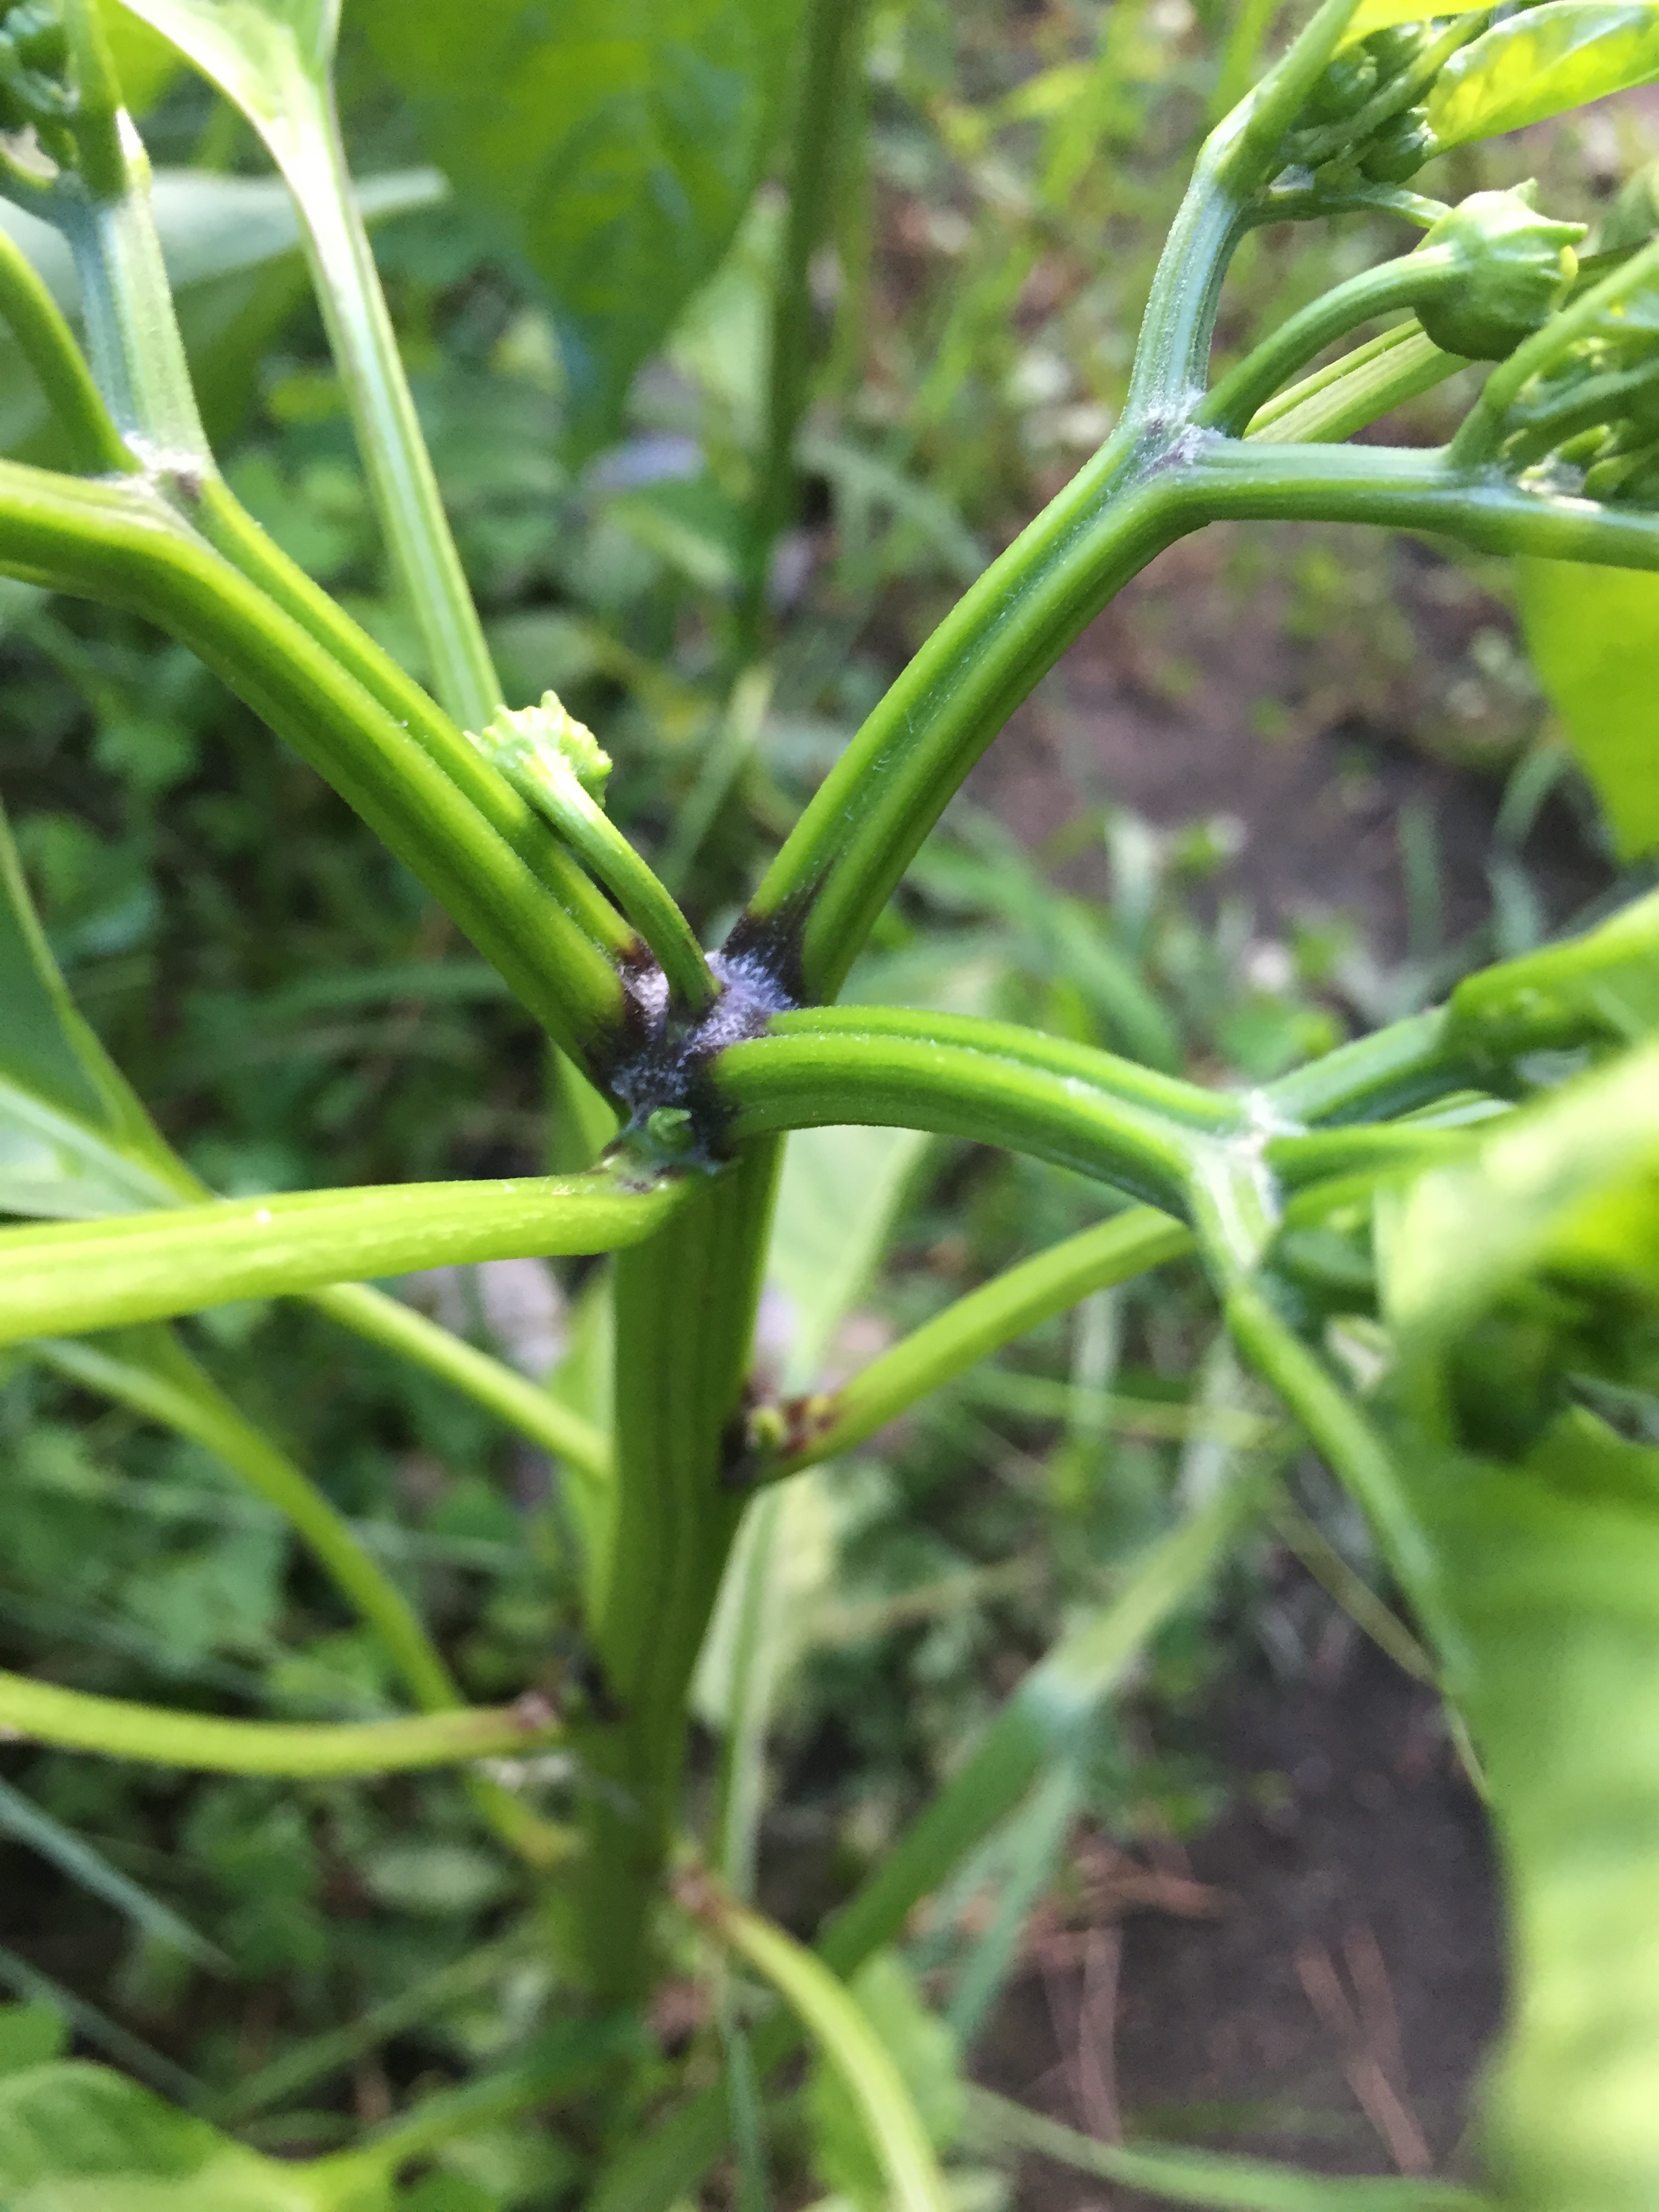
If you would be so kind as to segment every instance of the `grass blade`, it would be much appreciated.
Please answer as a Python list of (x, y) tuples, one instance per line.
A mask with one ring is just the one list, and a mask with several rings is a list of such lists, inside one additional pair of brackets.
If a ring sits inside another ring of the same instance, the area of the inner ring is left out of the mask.
[(1489, 2199), (1455, 2183), (1413, 2178), (1335, 2179), (1270, 2162), (1160, 2146), (1126, 2147), (1102, 2142), (980, 2087), (969, 2088), (971, 2124), (981, 2143), (1030, 2151), (1101, 2179), (1176, 2203), (1231, 2212), (1495, 2212)]
[(736, 1902), (706, 1877), (688, 1876), (679, 1884), (679, 1902), (780, 1991), (839, 2075), (865, 2123), (872, 2148), (890, 2185), (893, 2212), (951, 2212), (951, 2200), (932, 2144), (899, 2071), (851, 1991), (819, 1959), (774, 1923)]
[(127, 1917), (143, 1932), (216, 1974), (232, 1971), (229, 1959), (165, 1904), (113, 1866), (88, 1842), (3, 1781), (0, 1781), (0, 1829), (17, 1842), (35, 1850), (71, 1881)]

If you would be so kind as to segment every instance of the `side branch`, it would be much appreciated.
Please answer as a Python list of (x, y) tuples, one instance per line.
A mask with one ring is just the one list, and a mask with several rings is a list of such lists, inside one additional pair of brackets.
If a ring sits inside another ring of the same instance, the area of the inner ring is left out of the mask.
[(818, 1025), (812, 1015), (784, 1016), (764, 1037), (729, 1047), (710, 1067), (709, 1080), (717, 1104), (725, 1110), (726, 1140), (738, 1144), (765, 1133), (844, 1122), (918, 1128), (1019, 1151), (1115, 1186), (1169, 1211), (1183, 1211), (1189, 1170), (1197, 1149), (1215, 1140), (1151, 1109), (1091, 1085), (1082, 1073), (1066, 1073), (918, 1031), (904, 1035), (860, 1024), (857, 1008), (830, 1027)]
[(687, 1186), (664, 1175), (648, 1182), (616, 1167), (572, 1177), (429, 1184), (281, 1194), (0, 1232), (0, 1343), (38, 1336), (72, 1335), (349, 1280), (394, 1275), (436, 1265), (530, 1255), (591, 1254), (620, 1249), (653, 1234), (678, 1206)]
[[(794, 1423), (780, 1441), (781, 1456), (760, 1468), (763, 1476), (781, 1478), (856, 1447), (916, 1402), (998, 1349), (1098, 1291), (1115, 1285), (1192, 1249), (1193, 1237), (1182, 1224), (1151, 1207), (1136, 1207), (1094, 1225), (994, 1278), (952, 1304), (862, 1370), (834, 1395), (784, 1409), (784, 1420)], [(757, 1447), (763, 1452), (766, 1439), (757, 1434)]]
[(185, 643), (339, 792), (386, 845), (417, 874), (557, 1042), (603, 1081), (621, 1048), (626, 1003), (617, 971), (521, 856), (464, 795), (416, 738), (284, 611), (193, 533), (145, 483), (84, 483), (15, 463), (0, 462), (0, 568), (30, 582), (131, 609)]
[(56, 1747), (197, 1771), (294, 1778), (339, 1778), (430, 1767), (491, 1757), (516, 1756), (559, 1742), (562, 1733), (544, 1700), (527, 1698), (514, 1707), (438, 1713), (410, 1719), (336, 1725), (252, 1722), (198, 1715), (82, 1692), (8, 1672), (0, 1672), (0, 1727), (13, 1735)]
[(1453, 468), (1444, 449), (1428, 452), (1380, 447), (1290, 445), (1253, 440), (1247, 444), (1217, 439), (1191, 455), (1182, 473), (1206, 519), (1297, 520), (1360, 523), (1445, 533), (1480, 550), (1506, 555), (1522, 553), (1619, 567), (1659, 569), (1659, 515), (1636, 509), (1616, 509), (1579, 496), (1522, 486), (1492, 467)]

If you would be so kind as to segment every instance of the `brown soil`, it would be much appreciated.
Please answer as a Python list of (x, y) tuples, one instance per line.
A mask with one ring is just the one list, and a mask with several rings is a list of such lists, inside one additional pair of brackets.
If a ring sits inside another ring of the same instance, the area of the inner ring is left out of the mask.
[[(1089, 2134), (1145, 2136), (1289, 2160), (1332, 2173), (1466, 2171), (1468, 2095), (1502, 2002), (1492, 1865), (1480, 1808), (1447, 1745), (1433, 1698), (1365, 1646), (1346, 1666), (1291, 1686), (1251, 1681), (1211, 1718), (1232, 1788), (1229, 1810), (1176, 1863), (1157, 1853), (1147, 1880), (1095, 1887), (1106, 1909), (1071, 1929), (1036, 1937), (1030, 1969), (1011, 1990), (983, 2044), (975, 2071), (985, 2082)], [(1030, 2158), (1018, 2172), (1019, 2212), (1131, 2211), (1153, 2201)]]
[[(1218, 888), (1247, 895), (1264, 930), (1310, 915), (1346, 915), (1384, 960), (1407, 950), (1407, 917), (1400, 829), (1413, 811), (1439, 849), (1443, 944), (1461, 941), (1488, 915), (1487, 864), (1505, 767), (1535, 730), (1541, 713), (1513, 641), (1511, 617), (1480, 576), (1414, 543), (1301, 526), (1248, 532), (1221, 526), (1171, 548), (1120, 594), (1020, 712), (970, 779), (967, 793), (1031, 843), (1042, 843), (1087, 808), (1122, 805), (1164, 829), (1218, 815), (1231, 817), (1242, 842)], [(1553, 920), (1571, 913), (1605, 884), (1607, 866), (1588, 846), (1575, 812), (1558, 799), (1545, 809), (1526, 855)]]

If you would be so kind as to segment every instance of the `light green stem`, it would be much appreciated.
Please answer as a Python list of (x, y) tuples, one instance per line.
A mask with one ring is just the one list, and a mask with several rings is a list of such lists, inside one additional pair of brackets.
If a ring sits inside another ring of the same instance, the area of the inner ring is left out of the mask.
[(799, 1414), (808, 1440), (764, 1472), (782, 1476), (835, 1456), (865, 1441), (921, 1398), (965, 1371), (988, 1354), (1088, 1297), (1191, 1250), (1194, 1239), (1184, 1224), (1151, 1207), (1138, 1207), (1113, 1217), (1019, 1264), (959, 1299), (874, 1361), (820, 1405), (809, 1401)]
[(951, 2200), (930, 2140), (897, 2067), (852, 1992), (818, 1958), (775, 1923), (729, 1896), (706, 1875), (687, 1875), (678, 1887), (679, 1903), (781, 1993), (844, 2086), (866, 2130), (870, 2148), (885, 2179), (892, 2212), (951, 2212)]
[(575, 1747), (592, 1784), (582, 1808), (586, 1848), (572, 1869), (566, 1946), (574, 1973), (602, 1997), (621, 2002), (638, 1995), (651, 1964), (651, 1909), (679, 1812), (688, 1725), (687, 1692), (744, 1501), (726, 1478), (740, 1408), (780, 1148), (753, 1145), (727, 1175), (705, 1182), (658, 1237), (617, 1260), (614, 1291), (617, 1338), (615, 1522), (605, 1547), (588, 1632), (603, 1681), (602, 1707), (578, 1733)]
[(307, 1301), (343, 1327), (452, 1384), (545, 1450), (599, 1480), (610, 1477), (610, 1450), (601, 1431), (555, 1399), (548, 1390), (432, 1322), (398, 1298), (365, 1285), (338, 1284), (306, 1293)]
[(0, 311), (69, 439), (72, 467), (83, 473), (125, 472), (136, 467), (134, 459), (123, 442), (67, 321), (31, 262), (8, 233), (0, 230)]
[(1322, 295), (1269, 335), (1211, 390), (1194, 414), (1195, 422), (1231, 434), (1242, 433), (1258, 409), (1313, 356), (1364, 321), (1407, 307), (1419, 308), (1459, 280), (1460, 263), (1453, 249), (1443, 247), (1419, 250), (1363, 271)]
[(174, 1316), (217, 1304), (483, 1259), (611, 1251), (654, 1232), (686, 1194), (685, 1187), (661, 1178), (653, 1182), (623, 1167), (573, 1177), (299, 1193), (172, 1208), (154, 1213), (0, 1231), (0, 1343), (40, 1335), (74, 1334)]
[(392, 1721), (336, 1725), (250, 1722), (183, 1712), (77, 1692), (11, 1673), (0, 1673), (0, 1726), (29, 1740), (64, 1748), (195, 1771), (301, 1778), (346, 1777), (432, 1767), (493, 1757), (520, 1756), (559, 1742), (561, 1732), (539, 1699), (517, 1708), (469, 1710)]

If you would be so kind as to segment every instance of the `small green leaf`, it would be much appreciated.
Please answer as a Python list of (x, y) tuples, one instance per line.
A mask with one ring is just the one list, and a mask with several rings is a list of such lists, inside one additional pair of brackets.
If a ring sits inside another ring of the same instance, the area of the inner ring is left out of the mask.
[(1547, 0), (1547, 3), (1499, 22), (1451, 57), (1437, 80), (1428, 100), (1428, 125), (1443, 148), (1515, 131), (1624, 89), (1659, 79), (1659, 6), (1655, 0)]
[(564, 0), (558, 8), (524, 6), (521, 0), (478, 0), (463, 11), (447, 0), (359, 0), (361, 15), (386, 71), (414, 106), (427, 149), (465, 196), (495, 219), (506, 245), (541, 277), (555, 309), (567, 364), (576, 435), (591, 448), (611, 432), (634, 372), (662, 340), (682, 307), (723, 256), (756, 187), (774, 129), (794, 11), (791, 0)]
[(1526, 644), (1540, 683), (1559, 714), (1576, 757), (1595, 789), (1621, 858), (1628, 860), (1659, 848), (1659, 728), (1654, 721), (1654, 701), (1659, 688), (1659, 576), (1632, 569), (1589, 568), (1570, 562), (1523, 556), (1514, 564)]

